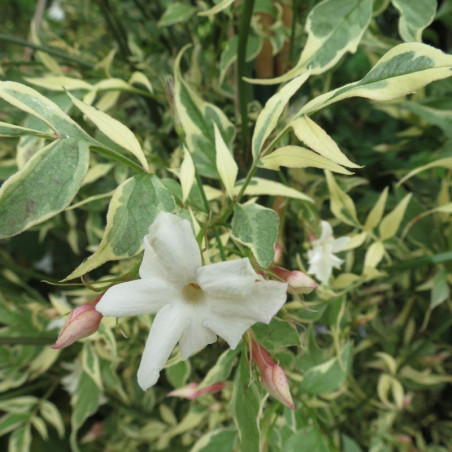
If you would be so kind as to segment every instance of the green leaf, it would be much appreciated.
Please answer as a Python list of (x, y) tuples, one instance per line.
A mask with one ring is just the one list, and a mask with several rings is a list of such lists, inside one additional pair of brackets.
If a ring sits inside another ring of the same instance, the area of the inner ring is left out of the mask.
[(362, 97), (378, 101), (384, 101), (398, 98), (413, 92), (434, 81), (446, 78), (451, 76), (452, 56), (425, 44), (415, 43), (405, 43), (397, 46), (388, 51), (360, 81), (349, 84), (319, 96), (307, 103), (299, 112), (299, 116), (318, 110), (341, 100), (352, 97)]
[(274, 317), (269, 325), (258, 323), (251, 328), (257, 339), (266, 349), (274, 349), (279, 347), (294, 346), (300, 346), (300, 338), (296, 329), (286, 321)]
[(169, 367), (165, 369), (167, 379), (171, 383), (174, 388), (180, 388), (185, 384), (187, 380), (190, 375), (191, 371), (190, 361), (180, 361), (174, 365)]
[(441, 304), (448, 299), (450, 294), (450, 290), (447, 278), (447, 273), (443, 268), (437, 272), (433, 280), (433, 286), (431, 294), (430, 304), (429, 309), (433, 309)]
[(422, 41), (422, 32), (426, 27), (432, 23), (435, 17), (437, 4), (436, 0), (391, 0), (394, 7), (398, 9), (400, 13), (399, 26), (399, 34), (405, 42), (415, 41), (420, 42)]
[(33, 136), (40, 137), (48, 139), (53, 139), (58, 138), (54, 135), (33, 129), (13, 125), (2, 122), (0, 122), (0, 136), (7, 137), (29, 136)]
[(334, 391), (344, 382), (351, 366), (352, 358), (352, 348), (350, 343), (347, 343), (342, 349), (340, 354), (341, 358), (335, 357), (319, 365), (312, 367), (303, 374), (303, 379), (299, 387), (300, 391), (313, 395), (324, 394)]
[(220, 0), (216, 5), (209, 9), (198, 13), (198, 16), (210, 16), (210, 17), (222, 11), (228, 7), (232, 4), (234, 0)]
[(253, 80), (253, 83), (268, 84), (282, 83), (309, 69), (313, 75), (321, 74), (336, 64), (346, 52), (355, 52), (362, 37), (371, 19), (373, 0), (325, 0), (316, 5), (309, 14), (305, 28), (308, 33), (308, 38), (299, 60), (293, 69), (281, 76), (271, 79)]
[(330, 450), (327, 443), (325, 438), (321, 431), (315, 426), (309, 426), (303, 428), (299, 431), (291, 436), (284, 445), (283, 452), (297, 452), (306, 451), (325, 452), (329, 452)]
[(279, 91), (268, 100), (259, 115), (257, 119), (252, 139), (252, 152), (254, 160), (258, 158), (266, 140), (276, 126), (279, 118), (290, 99), (308, 78), (310, 74), (307, 72), (288, 83)]
[(235, 450), (235, 445), (237, 434), (234, 429), (219, 429), (210, 432), (201, 437), (190, 450), (192, 452), (230, 452)]
[(92, 121), (101, 132), (114, 142), (134, 155), (142, 165), (145, 170), (148, 171), (149, 167), (143, 151), (137, 139), (130, 129), (119, 121), (92, 106), (85, 103), (79, 100), (70, 93), (68, 91), (67, 94), (75, 105), (88, 119)]
[(250, 204), (244, 205), (234, 204), (234, 215), (232, 221), (232, 233), (233, 237), (251, 249), (258, 262), (261, 266), (266, 267), (272, 262), (274, 255), (274, 248), (278, 234), (279, 222), (279, 218), (275, 211), (255, 204)]
[(232, 150), (232, 145), (235, 135), (235, 131), (234, 127), (222, 110), (211, 104), (202, 100), (199, 96), (185, 81), (182, 77), (180, 70), (180, 61), (187, 47), (186, 45), (179, 53), (175, 62), (174, 79), (175, 83), (174, 88), (174, 99), (176, 110), (178, 116), (185, 135), (186, 145), (192, 156), (196, 167), (200, 174), (204, 176), (218, 179), (219, 177), (216, 167), (215, 139), (214, 128), (214, 123), (217, 126), (227, 147)]
[(70, 440), (72, 449), (78, 451), (79, 449), (77, 443), (77, 432), (87, 419), (89, 417), (97, 411), (99, 404), (100, 389), (87, 373), (83, 372), (79, 379), (76, 391), (72, 397), (71, 402), (73, 409), (71, 419), (71, 424), (72, 428)]
[(452, 111), (449, 109), (439, 109), (435, 108), (415, 102), (404, 102), (400, 107), (413, 113), (429, 123), (442, 129), (442, 130), (447, 137), (452, 138)]
[(24, 111), (37, 117), (51, 127), (58, 135), (69, 138), (89, 139), (89, 136), (67, 115), (63, 112), (59, 106), (33, 89), (19, 83), (8, 81), (0, 82), (0, 97), (14, 106)]
[(9, 438), (8, 448), (8, 452), (28, 452), (30, 449), (32, 437), (31, 436), (31, 431), (30, 425), (25, 425), (12, 433)]
[(419, 173), (432, 168), (441, 167), (445, 168), (452, 169), (452, 157), (446, 157), (448, 158), (443, 158), (422, 166), (415, 169), (411, 171), (404, 177), (399, 181), (397, 185), (399, 186), (406, 182), (409, 179), (415, 175)]
[(340, 165), (353, 168), (358, 168), (359, 166), (352, 162), (344, 155), (335, 142), (324, 130), (307, 116), (303, 116), (293, 121), (290, 124), (293, 129), (295, 134), (299, 140), (303, 141), (309, 147), (319, 154)]
[(88, 143), (71, 138), (54, 141), (34, 155), (21, 170), (9, 178), (2, 186), (0, 190), (0, 238), (10, 237), (23, 231), (54, 216), (65, 208), (75, 196), (83, 181), (88, 169), (89, 159)]
[(379, 232), (381, 241), (383, 241), (393, 237), (396, 233), (400, 225), (406, 210), (408, 204), (411, 198), (412, 193), (407, 194), (391, 212), (384, 217), (379, 226)]
[(77, 278), (110, 260), (117, 260), (136, 255), (141, 249), (143, 239), (152, 223), (160, 211), (173, 211), (175, 207), (174, 198), (157, 177), (149, 174), (140, 174), (126, 180), (117, 188), (111, 200), (107, 215), (107, 224), (105, 232), (97, 251), (72, 272), (66, 279)]
[(29, 420), (30, 416), (29, 412), (24, 413), (10, 413), (3, 416), (0, 420), (0, 436), (3, 436), (11, 431), (16, 429)]
[(220, 382), (226, 381), (228, 378), (235, 361), (238, 351), (237, 349), (235, 350), (228, 349), (220, 355), (215, 365), (211, 367), (207, 374), (199, 386), (198, 389), (209, 386), (215, 383)]
[(348, 175), (352, 174), (352, 173), (336, 163), (306, 148), (299, 146), (289, 145), (280, 148), (267, 155), (260, 160), (260, 165), (265, 168), (275, 170), (279, 170), (280, 166), (291, 168), (303, 168), (312, 167), (329, 170), (335, 172)]
[[(232, 37), (232, 39), (228, 40), (220, 58), (220, 77), (219, 81), (220, 85), (222, 84), (225, 76), (228, 69), (237, 58), (238, 37), (237, 35)], [(261, 49), (262, 45), (262, 37), (250, 34), (247, 40), (246, 61), (248, 62), (253, 60), (259, 53)]]
[(40, 411), (43, 418), (50, 424), (55, 428), (60, 438), (63, 438), (65, 430), (64, 423), (60, 412), (54, 404), (46, 400), (40, 400)]
[(242, 353), (241, 359), (236, 374), (234, 382), (234, 387), (231, 402), (231, 407), (235, 423), (239, 432), (240, 444), (239, 450), (249, 452), (260, 452), (260, 428), (259, 424), (260, 416), (260, 397), (255, 383), (250, 385), (250, 376), (245, 353)]
[(93, 347), (90, 343), (86, 342), (83, 345), (81, 360), (82, 358), (82, 363), (83, 371), (87, 373), (95, 383), (96, 383), (100, 390), (103, 388), (100, 367), (99, 358)]
[(178, 2), (171, 2), (164, 13), (160, 19), (158, 23), (158, 27), (164, 27), (172, 25), (179, 23), (185, 22), (196, 12), (196, 8), (190, 5)]
[(354, 225), (359, 224), (354, 203), (351, 197), (346, 194), (339, 186), (330, 172), (326, 171), (326, 179), (330, 196), (330, 208), (335, 217), (348, 224)]

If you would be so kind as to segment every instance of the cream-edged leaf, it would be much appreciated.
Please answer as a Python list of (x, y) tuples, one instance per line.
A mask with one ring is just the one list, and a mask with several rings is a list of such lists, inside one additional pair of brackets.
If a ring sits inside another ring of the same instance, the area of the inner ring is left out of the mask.
[(384, 246), (381, 241), (377, 241), (372, 244), (368, 249), (365, 256), (364, 267), (376, 268), (380, 262), (384, 255)]
[(330, 195), (330, 206), (333, 213), (338, 219), (348, 224), (355, 225), (359, 224), (354, 203), (350, 196), (347, 195), (339, 186), (330, 172), (326, 170), (326, 179)]
[(426, 170), (437, 167), (441, 167), (445, 168), (452, 169), (452, 157), (447, 157), (435, 161), (417, 168), (413, 170), (406, 175), (399, 181), (397, 185), (399, 186), (404, 183), (409, 179), (414, 176)]
[(406, 195), (392, 211), (384, 217), (379, 226), (379, 232), (381, 241), (383, 241), (393, 237), (396, 233), (399, 227), (405, 213), (408, 204), (411, 198), (412, 192)]
[(100, 131), (113, 141), (133, 154), (140, 162), (145, 170), (148, 171), (149, 167), (147, 161), (140, 144), (134, 134), (124, 124), (101, 111), (79, 100), (70, 93), (66, 92), (76, 107), (90, 120), (98, 127)]
[(410, 41), (422, 42), (422, 33), (425, 28), (432, 23), (435, 17), (437, 5), (436, 0), (392, 0), (392, 4), (400, 12), (399, 25), (398, 23), (399, 34), (405, 42), (412, 42)]
[(216, 158), (216, 164), (218, 172), (228, 195), (232, 199), (234, 196), (234, 186), (238, 172), (238, 167), (231, 152), (228, 148), (216, 124), (214, 123), (215, 140)]
[(198, 16), (205, 16), (210, 17), (222, 11), (231, 5), (234, 1), (235, 0), (221, 0), (221, 1), (211, 8), (205, 11), (200, 12), (199, 11)]
[(186, 203), (185, 202), (189, 195), (195, 179), (195, 167), (190, 152), (184, 147), (184, 157), (180, 169), (179, 177), (180, 179), (182, 191), (182, 202)]
[(395, 99), (409, 94), (434, 81), (452, 76), (452, 56), (426, 44), (416, 43), (405, 43), (397, 46), (388, 51), (360, 81), (349, 84), (319, 96), (307, 103), (299, 112), (299, 116), (318, 110), (341, 100), (352, 97), (362, 97), (377, 101), (385, 101)]
[(388, 192), (388, 187), (385, 187), (379, 198), (377, 202), (374, 206), (369, 213), (364, 226), (364, 230), (368, 231), (377, 226), (381, 219), (383, 214), (386, 203)]
[(341, 165), (352, 168), (358, 168), (359, 166), (348, 159), (342, 152), (334, 140), (317, 124), (307, 116), (303, 116), (291, 122), (291, 126), (297, 138), (305, 143), (309, 147), (321, 155)]
[(372, 0), (323, 0), (314, 7), (309, 14), (305, 28), (308, 34), (308, 38), (298, 62), (290, 71), (278, 77), (270, 79), (253, 79), (248, 81), (257, 84), (275, 84), (285, 82), (310, 69), (313, 75), (320, 74), (335, 65), (344, 54), (348, 52), (354, 53), (370, 21), (372, 13)]
[(261, 150), (265, 143), (265, 141), (277, 125), (278, 120), (287, 104), (290, 99), (309, 77), (309, 72), (306, 73), (296, 78), (287, 84), (279, 91), (269, 99), (260, 113), (257, 119), (252, 140), (252, 150), (253, 158), (257, 159)]
[(150, 93), (153, 93), (153, 88), (151, 83), (144, 73), (142, 72), (137, 71), (132, 74), (132, 75), (129, 80), (129, 85), (138, 84), (145, 86)]
[[(313, 202), (312, 198), (295, 189), (286, 186), (281, 183), (267, 179), (253, 177), (245, 190), (244, 195), (251, 196), (269, 195), (270, 196), (282, 196), (306, 201)], [(243, 181), (237, 183), (234, 189), (234, 194), (237, 195), (242, 187)]]
[(53, 91), (76, 90), (80, 89), (83, 90), (92, 90), (92, 85), (85, 81), (79, 79), (63, 76), (48, 75), (44, 77), (26, 77), (24, 78), (27, 82), (40, 87)]
[(334, 162), (306, 148), (298, 146), (289, 145), (280, 148), (262, 158), (260, 161), (261, 166), (268, 169), (277, 170), (282, 166), (292, 168), (303, 168), (312, 167), (329, 170), (338, 173), (350, 175), (352, 173)]
[(109, 205), (107, 216), (107, 224), (103, 238), (96, 251), (69, 275), (66, 280), (77, 278), (110, 260), (118, 260), (136, 255), (141, 249), (144, 236), (147, 234), (149, 226), (154, 220), (160, 211), (172, 211), (175, 205), (173, 196), (156, 176), (144, 173), (125, 180), (116, 190)]

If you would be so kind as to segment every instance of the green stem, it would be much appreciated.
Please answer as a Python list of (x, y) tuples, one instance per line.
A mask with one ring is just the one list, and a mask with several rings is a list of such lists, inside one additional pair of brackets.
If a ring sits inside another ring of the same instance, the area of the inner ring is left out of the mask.
[[(195, 170), (195, 176), (198, 187), (200, 191), (203, 202), (207, 212), (210, 212), (210, 208), (204, 189), (201, 178), (200, 177), (197, 170)], [(225, 261), (226, 259), (226, 255), (220, 236), (216, 227), (214, 227), (213, 230), (214, 234), (220, 253), (222, 260)]]
[(237, 62), (237, 76), (239, 100), (239, 104), (241, 119), (242, 130), (241, 131), (241, 151), (244, 162), (246, 158), (249, 131), (248, 130), (248, 104), (247, 93), (248, 87), (243, 78), (246, 74), (246, 52), (252, 14), (254, 6), (254, 0), (244, 0), (243, 7), (243, 14), (240, 22), (238, 39)]
[(38, 50), (62, 59), (76, 63), (81, 66), (87, 67), (92, 69), (95, 65), (91, 63), (74, 56), (70, 55), (59, 50), (36, 44), (30, 42), (26, 40), (19, 38), (0, 33), (0, 41), (4, 41), (31, 48)]

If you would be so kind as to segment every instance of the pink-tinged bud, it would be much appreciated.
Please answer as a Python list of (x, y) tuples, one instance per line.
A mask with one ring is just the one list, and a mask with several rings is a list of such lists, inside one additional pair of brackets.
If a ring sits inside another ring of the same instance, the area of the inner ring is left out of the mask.
[(273, 261), (278, 265), (283, 262), (282, 261), (283, 249), (280, 243), (277, 242), (275, 245), (275, 248)]
[(70, 314), (64, 326), (60, 332), (57, 340), (52, 349), (58, 349), (66, 347), (72, 344), (76, 341), (92, 334), (98, 330), (102, 315), (95, 308), (95, 306), (101, 297), (98, 297), (94, 302), (76, 307)]
[(281, 268), (282, 267), (273, 266), (271, 269), (272, 272), (280, 278), (288, 283), (289, 287), (289, 291), (296, 294), (306, 294), (311, 292), (318, 287), (315, 281), (304, 273), (300, 271), (292, 271)]
[(295, 408), (286, 376), (282, 368), (279, 364), (273, 362), (269, 356), (266, 349), (260, 344), (251, 338), (252, 356), (257, 367), (261, 375), (261, 382), (268, 392), (289, 408), (294, 410)]
[(167, 394), (167, 397), (179, 397), (194, 400), (201, 396), (205, 394), (212, 393), (220, 391), (224, 388), (224, 382), (218, 382), (200, 389), (197, 389), (199, 384), (194, 382), (175, 390)]

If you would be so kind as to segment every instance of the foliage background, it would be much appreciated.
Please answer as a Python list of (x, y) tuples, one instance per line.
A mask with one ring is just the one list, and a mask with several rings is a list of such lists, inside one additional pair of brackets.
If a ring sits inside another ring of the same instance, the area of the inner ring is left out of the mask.
[[(351, 176), (335, 175), (332, 183), (319, 168), (260, 170), (257, 175), (289, 186), (314, 199), (314, 203), (268, 195), (259, 197), (259, 204), (276, 209), (281, 218), (279, 242), (284, 245), (283, 267), (304, 269), (310, 237), (319, 233), (319, 218), (331, 221), (336, 235), (358, 237), (382, 193), (389, 193), (383, 211), (360, 245), (344, 254), (345, 264), (330, 286), (305, 296), (302, 303), (294, 299), (270, 326), (258, 325), (253, 332), (286, 370), (297, 410), (293, 412), (266, 395), (254, 370), (250, 387), (246, 355), (228, 351), (220, 341), (182, 363), (175, 355), (158, 386), (145, 393), (135, 384), (141, 349), (151, 321), (147, 316), (103, 324), (98, 334), (61, 352), (49, 348), (59, 330), (49, 330), (49, 322), (68, 312), (71, 306), (93, 300), (106, 285), (101, 279), (135, 277), (141, 256), (115, 261), (94, 269), (84, 283), (57, 285), (96, 249), (103, 235), (111, 192), (134, 173), (132, 169), (93, 151), (90, 162), (91, 172), (72, 204), (90, 200), (76, 209), (70, 208), (17, 236), (2, 241), (0, 252), (0, 371), (1, 449), (8, 450), (138, 450), (253, 451), (259, 438), (261, 450), (430, 451), (451, 451), (451, 305), (450, 300), (452, 232), (450, 215), (452, 78), (444, 78), (404, 98), (381, 103), (355, 97), (332, 105), (312, 115), (355, 163), (364, 166)], [(44, 16), (33, 39), (36, 48), (25, 45), (38, 1), (2, 1), (1, 78), (28, 84), (53, 100), (97, 140), (122, 153), (120, 148), (82, 117), (64, 92), (50, 90), (32, 80), (57, 73), (92, 84), (119, 78), (130, 87), (106, 84), (91, 93), (95, 105), (128, 126), (139, 139), (151, 169), (178, 199), (181, 193), (173, 172), (181, 166), (184, 130), (176, 114), (174, 96), (174, 63), (183, 45), (194, 44), (183, 56), (181, 74), (202, 99), (219, 107), (232, 122), (238, 134), (233, 147), (243, 178), (250, 163), (240, 109), (244, 102), (252, 130), (259, 111), (277, 87), (248, 84), (238, 96), (235, 62), (227, 66), (230, 41), (238, 35), (245, 2), (236, 2), (224, 12), (208, 18), (196, 15), (212, 6), (209, 2), (178, 2), (162, 1), (64, 0), (65, 19), (59, 22)], [(269, 30), (268, 17), (280, 18), (284, 3), (256, 1), (243, 75), (260, 78), (267, 69), (277, 76), (296, 64), (307, 39), (306, 20), (318, 1), (293, 1), (293, 19), (288, 25), (279, 20)], [(311, 77), (293, 99), (289, 109), (295, 109), (321, 93), (362, 78), (385, 52), (402, 41), (399, 29), (401, 17), (394, 2), (375, 0), (372, 18), (355, 53), (346, 53), (332, 68)], [(451, 0), (438, 2), (434, 21), (422, 32), (423, 41), (449, 53), (452, 43), (452, 4)], [(0, 143), (0, 181), (16, 173), (21, 158), (37, 146), (37, 137), (30, 140), (3, 137)], [(385, 241), (381, 260), (368, 252), (381, 230), (381, 222), (408, 193), (412, 195), (395, 233)], [(222, 392), (205, 396), (193, 401), (166, 397), (168, 392), (189, 382), (211, 382), (228, 380)], [(31, 118), (2, 100), (0, 112), (1, 122), (39, 128)], [(346, 221), (333, 205), (337, 192), (349, 194), (361, 226)], [(194, 187), (186, 204), (203, 211), (201, 193)], [(128, 81), (137, 70), (145, 75), (154, 89)], [(221, 188), (217, 175), (204, 173), (206, 185)], [(411, 170), (433, 163), (431, 167), (400, 183)], [(70, 90), (78, 99), (86, 95), (87, 90)], [(270, 43), (274, 56), (261, 51)], [(288, 112), (280, 118), (280, 127), (288, 120)], [(284, 144), (294, 143), (289, 135)]]

